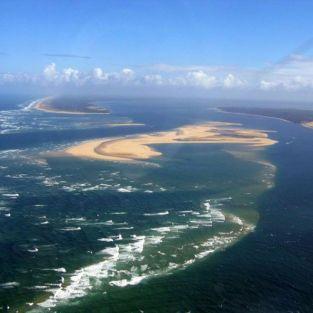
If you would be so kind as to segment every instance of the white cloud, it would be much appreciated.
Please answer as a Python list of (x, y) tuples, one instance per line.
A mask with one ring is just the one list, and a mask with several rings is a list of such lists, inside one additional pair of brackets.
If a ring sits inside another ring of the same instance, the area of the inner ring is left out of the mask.
[(62, 75), (61, 79), (65, 81), (66, 82), (78, 82), (80, 77), (79, 76), (79, 71), (75, 69), (69, 67), (64, 69), (63, 68)]
[(56, 68), (56, 64), (55, 63), (51, 63), (45, 67), (43, 71), (44, 75), (45, 78), (49, 81), (55, 81), (58, 77), (58, 73)]
[(234, 75), (230, 73), (230, 74), (227, 75), (223, 81), (223, 83), (224, 87), (229, 88), (243, 87), (244, 86), (246, 82), (240, 79), (235, 77)]
[(203, 71), (201, 70), (197, 71), (194, 71), (187, 74), (187, 78), (188, 82), (187, 83), (191, 84), (193, 86), (197, 86), (202, 87), (208, 89), (216, 87), (218, 84), (217, 78), (214, 76), (209, 75)]
[(160, 74), (152, 74), (148, 75), (145, 75), (143, 78), (144, 82), (148, 84), (154, 85), (158, 85), (159, 86), (164, 84), (165, 82), (163, 78)]
[(275, 89), (279, 84), (279, 83), (265, 80), (261, 80), (260, 85), (260, 89), (264, 90), (268, 90)]
[(123, 68), (125, 69), (122, 69), (121, 74), (121, 80), (125, 80), (128, 81), (133, 80), (135, 76), (135, 72), (131, 69), (127, 68)]
[(292, 56), (285, 61), (269, 68), (259, 70), (235, 67), (211, 66), (174, 66), (162, 64), (148, 68), (140, 68), (135, 72), (133, 69), (126, 67), (118, 71), (106, 71), (100, 67), (96, 67), (89, 71), (81, 71), (74, 67), (68, 67), (58, 70), (55, 63), (48, 64), (40, 75), (32, 75), (25, 73), (4, 73), (0, 74), (0, 83), (4, 84), (25, 83), (44, 86), (62, 87), (62, 85), (67, 86), (82, 86), (100, 88), (103, 86), (113, 87), (116, 89), (122, 87), (138, 87), (153, 89), (153, 87), (170, 88), (174, 90), (178, 88), (188, 91), (193, 89), (197, 92), (201, 89), (208, 93), (225, 92), (225, 88), (230, 93), (237, 90), (260, 91), (264, 93), (279, 92), (283, 94), (290, 92), (313, 91), (313, 58), (309, 58), (300, 56)]
[(15, 75), (14, 75), (10, 73), (5, 73), (3, 74), (2, 75), (2, 80), (5, 82), (14, 82), (16, 78)]
[(99, 68), (94, 68), (93, 71), (93, 77), (97, 80), (106, 80), (104, 81), (108, 80), (109, 77), (107, 73), (105, 73), (102, 69), (98, 67)]

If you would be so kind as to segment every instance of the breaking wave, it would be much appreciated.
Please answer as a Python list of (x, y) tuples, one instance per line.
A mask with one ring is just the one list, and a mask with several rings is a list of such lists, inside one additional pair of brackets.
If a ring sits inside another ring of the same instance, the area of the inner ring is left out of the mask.
[[(165, 275), (177, 270), (181, 270), (189, 266), (198, 260), (208, 256), (218, 250), (228, 246), (237, 240), (242, 235), (252, 230), (252, 226), (237, 216), (223, 213), (219, 206), (214, 205), (207, 199), (199, 211), (188, 210), (176, 212), (179, 214), (186, 214), (185, 223), (179, 224), (167, 221), (165, 225), (144, 230), (141, 235), (133, 234), (124, 235), (120, 234), (99, 238), (97, 240), (107, 246), (97, 252), (96, 257), (101, 259), (94, 264), (76, 270), (66, 282), (48, 290), (53, 295), (37, 305), (40, 307), (50, 308), (69, 300), (84, 296), (93, 291), (98, 290), (100, 286), (106, 292), (113, 288), (122, 288), (138, 284), (144, 280), (161, 275)], [(214, 229), (227, 223), (233, 227), (231, 231), (218, 231), (213, 234), (208, 233), (205, 239), (203, 236), (196, 237), (198, 231), (208, 227)], [(145, 216), (169, 215), (168, 210), (163, 212), (145, 213)], [(63, 231), (78, 231), (80, 227), (66, 227)], [(108, 220), (107, 225), (114, 225), (114, 221)], [(134, 227), (120, 227), (129, 231)], [(59, 270), (61, 274), (66, 272), (66, 268)], [(179, 245), (176, 240), (182, 240)]]

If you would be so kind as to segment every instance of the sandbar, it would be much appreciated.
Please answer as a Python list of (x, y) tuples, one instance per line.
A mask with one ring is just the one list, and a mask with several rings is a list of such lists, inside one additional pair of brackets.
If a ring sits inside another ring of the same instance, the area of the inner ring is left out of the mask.
[(208, 122), (200, 124), (183, 126), (173, 130), (161, 132), (157, 132), (148, 134), (141, 134), (116, 138), (108, 138), (86, 141), (68, 148), (62, 152), (66, 155), (82, 158), (96, 159), (100, 160), (129, 162), (132, 161), (145, 160), (156, 157), (161, 156), (161, 152), (156, 150), (152, 145), (173, 144), (240, 144), (252, 147), (263, 147), (275, 144), (277, 142), (269, 138), (267, 132), (262, 130), (240, 128), (240, 124), (221, 122)]
[(121, 127), (126, 126), (124, 127), (133, 126), (145, 126), (145, 124), (143, 123), (130, 122), (126, 122), (124, 123), (112, 123), (106, 124), (106, 126), (113, 127)]
[(74, 115), (84, 115), (89, 114), (87, 115), (94, 114), (108, 114), (110, 113), (106, 110), (101, 108), (93, 107), (87, 107), (88, 109), (92, 109), (96, 110), (94, 112), (86, 111), (73, 110), (69, 109), (68, 110), (62, 109), (60, 107), (60, 109), (54, 106), (53, 105), (43, 101), (40, 101), (35, 104), (34, 108), (41, 111), (49, 113), (67, 114)]
[(308, 121), (310, 122), (303, 122), (301, 123), (304, 127), (313, 128), (313, 121)]

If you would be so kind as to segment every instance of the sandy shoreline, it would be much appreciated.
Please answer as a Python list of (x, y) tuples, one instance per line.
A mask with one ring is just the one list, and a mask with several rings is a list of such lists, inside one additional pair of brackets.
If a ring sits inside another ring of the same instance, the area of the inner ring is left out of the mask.
[(145, 126), (145, 124), (143, 123), (129, 122), (125, 122), (127, 123), (109, 123), (104, 125), (111, 127), (116, 127), (131, 126)]
[(87, 112), (66, 110), (62, 110), (52, 107), (48, 104), (42, 101), (41, 101), (37, 103), (36, 103), (34, 107), (37, 110), (49, 113), (67, 114), (74, 115), (84, 115), (89, 114), (87, 115), (94, 114), (111, 114), (108, 112)]
[(188, 125), (169, 131), (147, 134), (141, 134), (127, 137), (117, 138), (98, 139), (83, 142), (69, 148), (64, 151), (65, 155), (73, 156), (77, 157), (113, 161), (122, 161), (126, 162), (138, 160), (145, 160), (159, 156), (163, 154), (150, 146), (152, 145), (181, 143), (222, 144), (241, 144), (253, 147), (262, 147), (272, 145), (277, 141), (270, 139), (265, 131), (259, 130), (239, 128), (239, 124), (216, 122), (208, 122), (208, 123), (193, 125)]
[(309, 121), (311, 122), (304, 122), (300, 123), (302, 124), (302, 126), (309, 128), (313, 128), (313, 121)]

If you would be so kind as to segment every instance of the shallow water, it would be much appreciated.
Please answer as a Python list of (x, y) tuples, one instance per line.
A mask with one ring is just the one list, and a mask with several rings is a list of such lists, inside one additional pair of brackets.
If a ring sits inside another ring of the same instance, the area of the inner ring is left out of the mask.
[[(301, 312), (306, 312), (310, 305), (310, 280), (302, 281), (305, 274), (312, 278), (310, 243), (311, 225), (310, 193), (312, 144), (311, 132), (296, 125), (259, 117), (248, 117), (217, 112), (210, 103), (154, 103), (143, 101), (111, 101), (100, 102), (112, 111), (111, 116), (65, 116), (23, 109), (31, 103), (26, 101), (0, 111), (0, 117), (4, 122), (0, 139), (0, 163), (1, 169), (0, 204), (1, 248), (0, 301), (2, 306), (11, 310), (44, 312), (51, 308), (55, 312), (184, 312), (243, 312), (283, 312), (287, 309), (301, 308)], [(178, 126), (208, 120), (216, 120), (242, 122), (245, 126), (278, 131), (269, 135), (279, 140), (279, 144), (268, 149), (254, 150), (231, 145), (182, 144), (157, 146), (164, 156), (141, 164), (125, 164), (97, 161), (47, 157), (45, 151), (61, 149), (80, 140), (133, 133), (170, 129)], [(107, 128), (104, 123), (127, 121), (146, 123), (144, 127)]]

